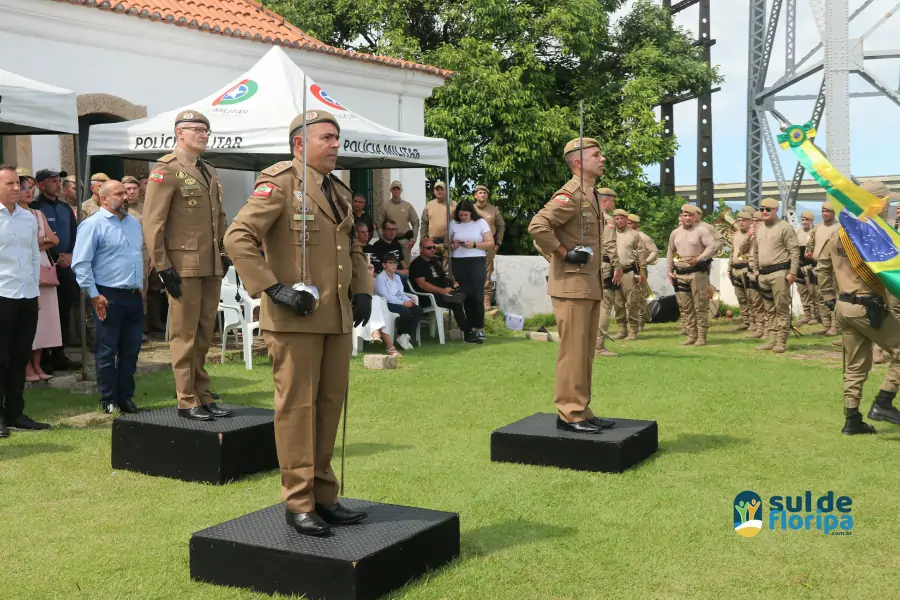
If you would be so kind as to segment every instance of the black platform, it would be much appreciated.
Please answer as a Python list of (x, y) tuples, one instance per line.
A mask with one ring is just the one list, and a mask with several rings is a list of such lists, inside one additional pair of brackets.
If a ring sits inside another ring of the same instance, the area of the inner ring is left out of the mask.
[(577, 470), (619, 473), (643, 461), (655, 452), (658, 446), (658, 430), (656, 421), (620, 419), (608, 419), (615, 422), (615, 426), (598, 434), (579, 434), (556, 430), (556, 414), (538, 413), (496, 430), (491, 435), (491, 460), (495, 462), (507, 462), (556, 467)]
[(293, 594), (311, 599), (346, 600), (374, 599), (404, 585), (409, 581), (458, 557), (460, 550), (460, 530), (458, 514), (357, 500), (342, 499), (341, 503), (349, 507), (368, 511), (368, 518), (360, 524), (333, 528), (331, 536), (319, 538), (300, 535), (285, 523), (283, 503), (195, 533), (190, 540), (190, 570), (192, 579), (220, 585), (248, 588), (267, 593)]
[(234, 416), (203, 422), (178, 417), (176, 407), (120, 416), (114, 420), (112, 430), (112, 469), (130, 470), (150, 475), (161, 476), (187, 481), (222, 484), (256, 473), (278, 468), (274, 432), (274, 411), (267, 409), (218, 404), (222, 408), (233, 411)]

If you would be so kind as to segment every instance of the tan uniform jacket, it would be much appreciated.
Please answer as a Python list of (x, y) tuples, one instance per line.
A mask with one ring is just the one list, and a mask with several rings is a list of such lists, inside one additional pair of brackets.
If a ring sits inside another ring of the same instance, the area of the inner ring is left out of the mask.
[(622, 230), (616, 229), (616, 244), (619, 263), (623, 268), (634, 264), (636, 269), (636, 273), (640, 275), (645, 264), (643, 248), (640, 238), (637, 234), (627, 226)]
[[(264, 331), (330, 334), (349, 333), (352, 329), (351, 294), (373, 294), (373, 280), (368, 274), (368, 264), (356, 237), (351, 206), (352, 191), (331, 174), (333, 199), (343, 219), (338, 223), (321, 187), (322, 176), (307, 167), (307, 259), (308, 277), (318, 289), (320, 296), (317, 309), (310, 315), (299, 317), (291, 309), (273, 302), (267, 294), (262, 295), (260, 326)], [(263, 171), (256, 183), (256, 190), (234, 219), (225, 236), (225, 246), (247, 290), (251, 295), (258, 294), (276, 283), (291, 286), (299, 281), (302, 258), (302, 243), (301, 162), (296, 159), (278, 163)], [(260, 243), (265, 248), (265, 259), (259, 252)]]
[(479, 207), (476, 202), (475, 207), (476, 212), (487, 222), (489, 226), (494, 239), (495, 246), (500, 246), (505, 232), (505, 222), (503, 218), (502, 213), (497, 207), (489, 203), (485, 204), (484, 208)]
[(210, 179), (209, 183), (197, 166), (186, 159), (180, 149), (159, 159), (154, 167), (148, 183), (143, 212), (144, 237), (153, 265), (158, 272), (173, 266), (180, 277), (198, 277), (223, 276), (220, 243), (226, 228), (225, 214), (222, 207), (222, 190), (215, 168), (210, 164), (203, 161)]
[[(611, 230), (613, 234), (601, 235), (612, 221), (607, 221), (599, 207), (599, 201), (593, 188), (581, 189), (579, 179), (573, 178), (555, 194), (535, 216), (530, 223), (529, 232), (542, 252), (550, 256), (550, 272), (548, 280), (548, 292), (551, 297), (602, 300), (601, 266), (603, 254), (610, 256), (613, 268), (620, 269), (616, 244), (615, 228)], [(584, 231), (584, 245), (593, 249), (593, 255), (588, 263), (582, 266), (568, 263), (555, 252), (560, 245), (570, 251), (581, 243), (579, 210), (583, 217)]]
[(801, 247), (801, 252), (805, 252), (810, 236), (811, 236), (812, 228), (808, 231), (806, 231), (801, 227), (794, 230), (797, 236), (798, 245)]
[(659, 255), (659, 251), (657, 246), (651, 237), (642, 231), (638, 230), (637, 233), (643, 246), (644, 254), (644, 264), (647, 265), (654, 264), (658, 259)]
[[(694, 224), (689, 230), (682, 226), (673, 231), (670, 235), (667, 251), (667, 269), (673, 273), (675, 267), (684, 268), (692, 267), (684, 260), (696, 257), (700, 261), (712, 258), (716, 253), (716, 240), (707, 228)], [(679, 261), (674, 261), (677, 253)]]
[(82, 220), (86, 219), (94, 214), (99, 211), (100, 207), (97, 200), (96, 201), (93, 197), (82, 203)]
[[(427, 203), (423, 211), (421, 222), (421, 231), (422, 237), (441, 238), (447, 236), (447, 227), (446, 204), (435, 199)], [(456, 207), (456, 203), (451, 201), (450, 207), (451, 219)]]
[(375, 228), (380, 238), (382, 234), (381, 231), (384, 220), (389, 218), (397, 223), (397, 239), (404, 243), (408, 243), (409, 239), (406, 238), (406, 233), (412, 230), (412, 238), (409, 238), (414, 241), (418, 239), (419, 227), (419, 217), (411, 203), (401, 199), (397, 204), (392, 199), (388, 199), (382, 205), (381, 209), (376, 216)]
[(721, 252), (725, 245), (726, 241), (724, 237), (721, 233), (716, 227), (711, 224), (701, 220), (699, 224), (709, 230), (713, 237), (715, 241), (715, 251), (714, 256)]
[(823, 222), (815, 226), (810, 233), (805, 250), (812, 251), (813, 259), (817, 260), (823, 250), (826, 243), (840, 226), (839, 222), (836, 218), (832, 223), (827, 225)]
[(854, 271), (838, 234), (839, 227), (832, 234), (830, 238), (823, 243), (823, 248), (818, 260), (815, 272), (819, 282), (819, 289), (825, 301), (836, 299), (837, 292), (859, 295), (873, 295), (877, 293)]
[(746, 263), (750, 263), (750, 255), (752, 248), (752, 240), (749, 233), (743, 233), (739, 231), (734, 233), (733, 242), (733, 246), (729, 262), (729, 267), (733, 267), (734, 264)]
[(759, 269), (786, 262), (790, 262), (790, 273), (796, 276), (799, 270), (799, 257), (800, 249), (797, 243), (796, 233), (786, 221), (780, 220), (771, 225), (763, 223), (755, 229), (756, 246), (750, 261), (753, 272), (759, 272)]

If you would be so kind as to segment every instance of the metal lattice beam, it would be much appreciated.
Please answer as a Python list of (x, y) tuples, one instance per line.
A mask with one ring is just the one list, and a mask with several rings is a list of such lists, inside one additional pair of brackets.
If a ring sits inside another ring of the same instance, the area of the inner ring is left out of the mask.
[[(786, 206), (792, 209), (796, 206), (796, 200), (805, 172), (805, 168), (799, 161), (796, 166), (793, 178), (791, 183), (787, 202)], [(810, 121), (816, 129), (819, 127), (825, 108), (825, 88), (824, 77), (815, 103)]]
[(766, 35), (766, 0), (750, 0), (749, 21), (749, 52), (747, 118), (747, 159), (746, 180), (747, 200), (750, 205), (758, 207), (762, 193), (762, 178), (763, 128), (756, 108), (758, 91), (764, 83), (765, 74), (763, 70)]

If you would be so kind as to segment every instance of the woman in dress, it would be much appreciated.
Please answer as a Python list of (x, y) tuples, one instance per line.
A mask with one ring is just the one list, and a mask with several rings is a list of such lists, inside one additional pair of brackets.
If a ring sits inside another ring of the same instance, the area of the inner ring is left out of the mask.
[[(40, 362), (42, 349), (62, 346), (61, 326), (60, 321), (56, 286), (40, 284), (38, 324), (33, 346), (32, 362), (26, 366), (26, 381), (34, 382), (52, 378), (41, 369)], [(42, 251), (41, 264), (42, 269), (53, 266), (46, 251), (59, 243), (59, 239), (49, 226), (46, 219), (41, 211), (33, 211), (28, 207), (34, 196), (35, 181), (29, 177), (20, 177), (20, 190), (18, 206), (32, 213), (37, 221), (38, 229), (38, 247)]]

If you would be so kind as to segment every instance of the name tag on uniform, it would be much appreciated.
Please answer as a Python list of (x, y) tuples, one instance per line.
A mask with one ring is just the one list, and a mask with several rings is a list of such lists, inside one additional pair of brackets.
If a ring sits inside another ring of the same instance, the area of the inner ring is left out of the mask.
[(196, 185), (185, 185), (183, 189), (187, 191), (200, 189), (200, 186), (195, 184)]
[(300, 221), (312, 221), (316, 218), (314, 214), (308, 214), (296, 213), (292, 215), (293, 220)]
[(594, 212), (590, 211), (582, 211), (582, 216), (592, 216)]

